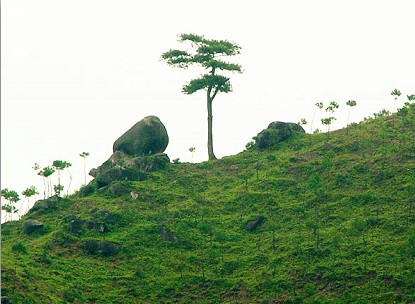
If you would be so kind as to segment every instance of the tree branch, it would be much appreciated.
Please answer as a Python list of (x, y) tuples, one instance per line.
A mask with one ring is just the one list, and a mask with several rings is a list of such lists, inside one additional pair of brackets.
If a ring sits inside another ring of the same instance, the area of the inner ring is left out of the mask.
[(211, 98), (211, 100), (213, 100), (217, 94), (219, 90), (219, 86), (218, 85), (215, 89), (215, 90)]

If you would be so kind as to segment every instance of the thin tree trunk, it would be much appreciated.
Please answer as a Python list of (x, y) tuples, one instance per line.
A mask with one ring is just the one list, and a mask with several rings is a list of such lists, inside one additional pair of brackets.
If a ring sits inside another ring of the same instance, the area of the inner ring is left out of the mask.
[(44, 199), (46, 199), (46, 192), (48, 188), (46, 187), (48, 187), (47, 184), (46, 179), (43, 175), (44, 190)]
[(213, 98), (210, 97), (210, 91), (212, 90), (208, 90), (207, 102), (208, 118), (208, 152), (209, 160), (213, 160), (217, 159), (213, 151), (213, 140), (212, 123), (213, 118), (212, 113), (212, 104)]
[(86, 161), (84, 156), (84, 183), (86, 186)]
[(67, 190), (67, 197), (69, 194), (69, 189), (71, 185), (73, 177), (72, 179), (72, 175), (70, 171), (68, 170), (70, 169), (67, 169), (69, 176), (69, 184)]

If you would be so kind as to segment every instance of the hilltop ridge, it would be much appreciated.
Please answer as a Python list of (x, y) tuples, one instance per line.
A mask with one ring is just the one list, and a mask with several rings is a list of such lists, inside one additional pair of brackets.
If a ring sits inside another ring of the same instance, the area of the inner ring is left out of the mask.
[[(11, 303), (411, 303), (415, 301), (415, 162), (415, 104), (408, 104), (395, 114), (372, 118), (337, 131), (321, 134), (299, 134), (262, 150), (255, 143), (240, 154), (198, 164), (186, 163), (168, 163), (164, 169), (146, 173), (146, 178), (140, 181), (117, 181), (99, 189), (91, 182), (87, 193), (80, 191), (68, 197), (43, 200), (19, 221), (2, 224), (2, 294), (8, 296)], [(27, 231), (28, 221), (39, 221), (43, 226)]]

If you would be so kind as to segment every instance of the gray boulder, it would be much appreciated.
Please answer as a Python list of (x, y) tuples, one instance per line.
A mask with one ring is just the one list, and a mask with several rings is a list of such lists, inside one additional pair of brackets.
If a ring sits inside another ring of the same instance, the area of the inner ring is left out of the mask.
[(126, 180), (133, 181), (137, 181), (146, 179), (146, 175), (143, 173), (139, 173), (135, 171), (128, 169), (123, 168), (119, 166), (116, 166), (111, 168), (104, 171), (97, 175), (96, 180), (99, 188), (108, 185), (114, 181), (121, 181)]
[(37, 212), (40, 214), (42, 214), (54, 211), (57, 207), (58, 203), (59, 203), (63, 200), (60, 196), (55, 195), (45, 199), (36, 201), (34, 205), (29, 211), (29, 213)]
[(108, 257), (108, 256), (112, 256), (116, 255), (119, 251), (120, 249), (120, 245), (116, 243), (112, 242), (95, 240), (85, 240), (83, 243), (83, 248), (88, 254), (93, 255), (100, 255)]
[(267, 129), (262, 130), (256, 137), (254, 137), (256, 144), (259, 149), (263, 149), (274, 146), (277, 144), (286, 140), (292, 136), (299, 133), (305, 133), (304, 129), (300, 125), (295, 123), (290, 123), (280, 122), (276, 121), (278, 122), (273, 122), (269, 125)]
[[(111, 184), (116, 181), (141, 181), (147, 178), (146, 172), (161, 170), (165, 169), (170, 160), (166, 154), (162, 153), (167, 146), (169, 140), (165, 127), (157, 117), (153, 116), (148, 116), (137, 123), (129, 130), (116, 140), (113, 146), (114, 152), (109, 159), (100, 166), (91, 170), (89, 174), (94, 177), (98, 188), (102, 188)], [(92, 187), (83, 190), (81, 195), (87, 195), (96, 190)]]
[(265, 219), (263, 215), (259, 216), (254, 220), (252, 220), (250, 221), (245, 224), (245, 228), (249, 231), (254, 231), (257, 227), (261, 225)]
[(37, 231), (41, 230), (44, 226), (44, 224), (37, 220), (29, 219), (25, 221), (23, 225), (23, 233), (26, 234), (30, 234), (36, 231)]
[(148, 116), (138, 122), (114, 142), (113, 148), (113, 152), (120, 151), (132, 156), (144, 156), (152, 154), (164, 152), (168, 144), (169, 140), (166, 128), (157, 116)]
[(162, 153), (157, 153), (152, 155), (137, 157), (131, 156), (121, 151), (115, 151), (109, 159), (100, 166), (91, 170), (89, 174), (95, 178), (98, 188), (100, 188), (109, 185), (115, 181), (123, 181), (127, 180), (132, 181), (141, 181), (147, 178), (146, 172), (150, 172), (165, 169), (170, 160), (166, 154)]

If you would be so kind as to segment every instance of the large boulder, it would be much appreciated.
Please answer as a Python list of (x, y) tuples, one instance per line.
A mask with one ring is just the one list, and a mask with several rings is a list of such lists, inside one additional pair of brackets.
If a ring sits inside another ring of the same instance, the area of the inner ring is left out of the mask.
[[(111, 184), (116, 181), (141, 181), (147, 178), (146, 172), (161, 170), (165, 168), (170, 161), (169, 157), (163, 153), (169, 141), (166, 129), (159, 119), (154, 116), (148, 116), (137, 123), (129, 130), (116, 140), (113, 146), (114, 152), (109, 159), (100, 166), (91, 170), (89, 174), (95, 178), (95, 183), (98, 188), (102, 188)], [(87, 195), (96, 190), (91, 186), (80, 193)], [(115, 194), (119, 193), (119, 189), (115, 189)], [(130, 192), (127, 188), (126, 195)]]
[(148, 116), (138, 122), (114, 142), (113, 148), (113, 152), (120, 151), (132, 156), (145, 156), (151, 154), (162, 153), (167, 147), (169, 140), (166, 128), (157, 116)]
[(286, 140), (292, 136), (299, 133), (305, 133), (305, 131), (299, 124), (293, 123), (288, 123), (282, 122), (276, 121), (278, 122), (273, 122), (269, 124), (268, 128), (263, 130), (254, 138), (256, 144), (259, 149), (263, 149), (274, 146), (279, 143)]

